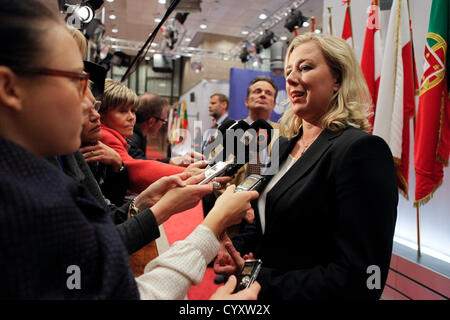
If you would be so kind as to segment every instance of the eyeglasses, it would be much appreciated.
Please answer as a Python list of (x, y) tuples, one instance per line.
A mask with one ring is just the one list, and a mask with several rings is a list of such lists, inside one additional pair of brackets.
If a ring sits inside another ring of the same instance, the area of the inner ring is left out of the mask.
[(167, 120), (154, 116), (153, 115), (154, 118), (164, 123), (162, 124), (164, 125), (168, 123), (168, 121)]
[(102, 102), (100, 101), (96, 101), (93, 106), (93, 109), (98, 112), (100, 109)]
[(12, 69), (25, 73), (36, 74), (50, 76), (57, 76), (80, 80), (78, 81), (78, 90), (81, 99), (85, 96), (86, 92), (88, 86), (89, 74), (83, 71), (79, 72), (66, 71), (44, 68), (27, 68), (15, 67)]

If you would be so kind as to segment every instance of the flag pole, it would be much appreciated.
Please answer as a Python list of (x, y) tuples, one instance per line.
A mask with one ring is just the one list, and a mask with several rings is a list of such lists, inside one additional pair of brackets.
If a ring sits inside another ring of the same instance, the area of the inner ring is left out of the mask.
[(328, 6), (327, 9), (328, 7), (329, 17), (329, 31), (331, 36), (333, 35), (332, 24), (332, 19), (331, 12), (332, 6)]
[[(410, 13), (410, 5), (409, 0), (407, 0), (407, 4), (409, 19), (409, 25), (411, 41), (411, 47), (413, 60), (412, 63), (414, 82), (414, 87), (415, 95), (418, 95), (418, 88), (416, 88), (417, 83), (416, 82), (417, 77), (416, 72), (415, 64), (413, 39), (411, 22)], [(419, 206), (418, 204), (416, 208), (417, 232), (417, 254), (420, 259), (421, 256), (421, 252), (420, 231), (420, 215)], [(413, 125), (414, 123), (413, 129), (415, 134), (415, 129), (416, 109), (415, 100), (414, 102), (414, 118)]]
[(416, 207), (417, 217), (417, 244), (418, 248), (417, 250), (417, 254), (419, 258), (421, 257), (421, 253), (420, 236), (420, 217), (419, 206)]
[(351, 31), (352, 37), (351, 36), (352, 42), (352, 48), (354, 48), (353, 30), (352, 26), (351, 13), (351, 7), (350, 9), (351, 0), (348, 0), (348, 4), (347, 2), (348, 8), (349, 19)]

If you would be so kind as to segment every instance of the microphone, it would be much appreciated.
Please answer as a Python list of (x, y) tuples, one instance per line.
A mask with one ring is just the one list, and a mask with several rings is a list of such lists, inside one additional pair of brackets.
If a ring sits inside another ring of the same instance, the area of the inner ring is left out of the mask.
[(217, 130), (218, 131), (214, 141), (205, 148), (205, 154), (208, 155), (214, 151), (214, 156), (209, 160), (209, 164), (212, 165), (220, 161), (227, 161), (231, 156), (235, 158), (239, 156), (239, 160), (244, 163), (247, 158), (246, 154), (248, 154), (248, 138), (246, 138), (246, 133), (251, 126), (246, 121), (242, 120), (237, 121), (233, 120), (228, 120), (220, 125)]

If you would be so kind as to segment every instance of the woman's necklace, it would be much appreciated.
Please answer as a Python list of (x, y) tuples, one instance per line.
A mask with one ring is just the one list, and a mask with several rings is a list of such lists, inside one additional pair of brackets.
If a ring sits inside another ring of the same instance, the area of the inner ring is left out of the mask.
[(304, 149), (303, 147), (303, 151), (302, 151), (300, 156), (303, 156), (304, 152), (305, 153), (309, 146), (309, 144), (305, 144)]

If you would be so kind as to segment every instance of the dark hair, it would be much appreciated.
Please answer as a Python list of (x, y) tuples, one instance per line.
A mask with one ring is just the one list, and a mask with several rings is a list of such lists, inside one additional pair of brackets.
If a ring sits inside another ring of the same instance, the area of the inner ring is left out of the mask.
[(63, 25), (56, 15), (50, 9), (40, 2), (36, 0), (0, 0), (0, 65), (7, 66), (13, 69), (15, 67), (26, 67), (35, 66), (37, 62), (41, 61), (43, 56), (45, 56), (46, 49), (43, 44), (43, 36), (51, 29), (46, 23), (50, 21)]
[(257, 76), (251, 81), (247, 88), (247, 99), (250, 93), (250, 87), (257, 82), (261, 81), (265, 81), (271, 84), (271, 85), (275, 90), (274, 100), (276, 100), (277, 95), (278, 91), (278, 88), (276, 84), (272, 78), (268, 76)]
[(215, 96), (217, 96), (219, 100), (221, 103), (226, 102), (226, 110), (228, 110), (229, 103), (229, 99), (228, 98), (225, 94), (219, 93), (215, 93), (210, 96), (210, 98), (211, 98)]
[(141, 96), (139, 100), (139, 104), (138, 108), (136, 112), (136, 122), (139, 123), (146, 121), (152, 117), (160, 117), (163, 109), (166, 106), (170, 103), (165, 99), (156, 94), (146, 93)]

